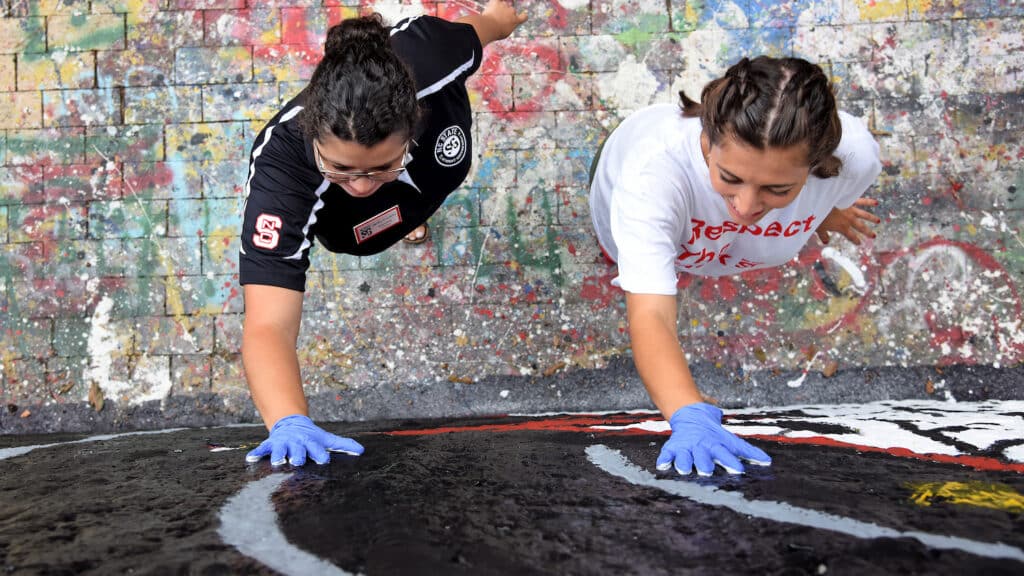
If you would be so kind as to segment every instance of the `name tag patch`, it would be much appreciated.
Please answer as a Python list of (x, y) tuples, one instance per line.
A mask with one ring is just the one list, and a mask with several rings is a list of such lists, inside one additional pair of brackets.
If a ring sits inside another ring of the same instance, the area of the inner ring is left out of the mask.
[(360, 244), (381, 233), (401, 223), (402, 219), (398, 205), (393, 207), (370, 218), (358, 224), (353, 228), (357, 244)]

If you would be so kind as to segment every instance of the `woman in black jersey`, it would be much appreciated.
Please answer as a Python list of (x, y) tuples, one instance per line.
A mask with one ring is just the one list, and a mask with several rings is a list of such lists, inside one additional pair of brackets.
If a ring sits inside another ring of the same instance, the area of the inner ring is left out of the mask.
[(309, 418), (296, 351), (310, 248), (316, 240), (329, 251), (360, 255), (375, 254), (402, 240), (416, 242), (426, 238), (426, 220), (467, 177), (471, 161), (471, 110), (464, 82), (480, 65), (483, 46), (508, 36), (527, 19), (503, 0), (490, 0), (483, 12), (452, 22), (429, 16), (407, 18), (386, 29), (378, 15), (346, 20), (328, 30), (324, 55), (306, 88), (271, 120), (254, 141), (246, 193), (239, 265), (245, 300), (242, 352), (247, 381), (254, 401), (269, 431), (269, 438), (245, 457), (252, 462), (269, 455), (273, 464), (303, 465), (308, 457), (321, 464), (329, 460), (329, 450), (359, 455), (364, 449), (353, 440), (333, 435), (317, 427)]

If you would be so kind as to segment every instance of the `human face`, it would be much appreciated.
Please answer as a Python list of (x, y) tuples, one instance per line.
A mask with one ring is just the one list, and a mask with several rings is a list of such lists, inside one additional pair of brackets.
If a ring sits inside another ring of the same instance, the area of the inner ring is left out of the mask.
[(761, 151), (726, 134), (717, 145), (709, 145), (706, 138), (702, 138), (702, 146), (708, 166), (712, 187), (723, 197), (730, 215), (739, 225), (752, 225), (762, 218), (768, 211), (789, 205), (797, 196), (804, 185), (810, 173), (805, 146), (799, 145), (783, 148), (767, 148)]
[(382, 184), (396, 179), (405, 168), (407, 161), (410, 141), (402, 134), (396, 133), (368, 148), (354, 141), (340, 139), (332, 135), (323, 136), (313, 140), (314, 155), (317, 167), (326, 179), (337, 184), (351, 196), (360, 198), (369, 196), (376, 192)]

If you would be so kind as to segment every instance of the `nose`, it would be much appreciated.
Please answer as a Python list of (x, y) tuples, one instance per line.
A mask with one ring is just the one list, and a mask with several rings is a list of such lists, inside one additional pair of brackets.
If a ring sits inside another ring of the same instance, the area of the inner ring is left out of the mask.
[(365, 177), (359, 177), (347, 182), (347, 187), (358, 195), (367, 195), (373, 192), (379, 185), (379, 183)]
[(730, 199), (736, 212), (741, 216), (746, 217), (750, 217), (758, 213), (762, 210), (762, 205), (757, 189), (752, 187), (745, 187)]

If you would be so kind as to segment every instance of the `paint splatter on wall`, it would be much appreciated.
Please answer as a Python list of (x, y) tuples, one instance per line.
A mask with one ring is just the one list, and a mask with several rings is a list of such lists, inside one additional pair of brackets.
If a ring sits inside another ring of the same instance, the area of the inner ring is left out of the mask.
[[(472, 176), (432, 220), (433, 242), (416, 248), (400, 246), (369, 259), (315, 252), (299, 351), (309, 391), (347, 390), (371, 381), (469, 382), (485, 374), (545, 374), (598, 365), (628, 350), (622, 296), (607, 284), (614, 272), (603, 262), (591, 231), (586, 199), (588, 166), (601, 139), (631, 110), (656, 102), (670, 102), (681, 88), (693, 93), (743, 54), (794, 54), (820, 62), (834, 78), (842, 106), (871, 126), (883, 149), (884, 171), (871, 195), (881, 200), (878, 239), (861, 249), (840, 241), (828, 251), (813, 243), (789, 266), (718, 280), (682, 278), (681, 337), (691, 359), (738, 371), (964, 363), (1016, 366), (1024, 354), (1020, 291), (1023, 244), (1020, 235), (1024, 108), (1020, 72), (1024, 65), (1024, 7), (1020, 3), (966, 0), (959, 2), (664, 2), (660, 0), (516, 1), (531, 17), (515, 38), (488, 48), (480, 71), (471, 81), (477, 151)], [(113, 402), (138, 403), (178, 394), (246, 395), (238, 356), (242, 305), (236, 274), (241, 194), (249, 145), (264, 121), (310, 77), (328, 25), (374, 8), (390, 19), (422, 12), (455, 19), (475, 6), (469, 1), (346, 1), (322, 7), (299, 1), (247, 7), (241, 0), (137, 0), (83, 3), (13, 0), (3, 4), (0, 35), (0, 403), (25, 405), (85, 401), (94, 381)]]

